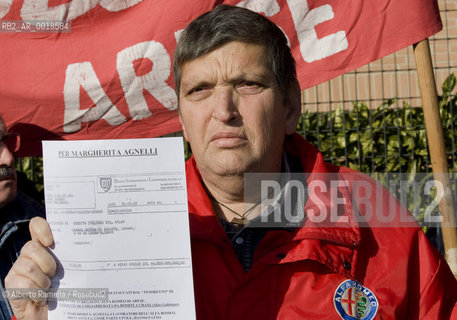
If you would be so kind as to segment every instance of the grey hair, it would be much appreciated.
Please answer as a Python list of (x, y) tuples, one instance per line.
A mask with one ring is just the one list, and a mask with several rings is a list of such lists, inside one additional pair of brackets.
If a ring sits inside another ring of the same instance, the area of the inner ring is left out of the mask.
[(181, 75), (181, 69), (183, 65), (215, 50), (230, 42), (236, 41), (253, 44), (262, 45), (266, 50), (269, 64), (284, 98), (288, 100), (288, 89), (297, 82), (296, 74), (295, 61), (292, 55), (285, 36), (280, 28), (262, 15), (247, 9), (228, 5), (221, 5), (193, 20), (185, 29), (180, 36), (174, 53), (173, 70), (175, 81), (175, 89), (179, 99)]

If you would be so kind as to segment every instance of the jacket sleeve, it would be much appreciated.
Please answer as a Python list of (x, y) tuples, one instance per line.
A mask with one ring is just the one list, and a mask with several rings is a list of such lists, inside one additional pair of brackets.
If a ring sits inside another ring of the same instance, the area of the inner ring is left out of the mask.
[(419, 257), (420, 279), (421, 283), (420, 288), (419, 319), (457, 319), (457, 281), (451, 271), (447, 263), (438, 251), (430, 245), (424, 234), (419, 235)]
[[(371, 252), (372, 256), (368, 264), (361, 267), (366, 282), (370, 283), (374, 286), (379, 285), (378, 291), (391, 290), (398, 293), (399, 300), (395, 301), (395, 297), (385, 299), (395, 311), (390, 314), (386, 313), (384, 317), (390, 316), (399, 319), (435, 319), (440, 320), (457, 319), (457, 282), (442, 254), (430, 244), (426, 236), (413, 217), (389, 191), (380, 184), (362, 174), (346, 169), (342, 169), (342, 179), (350, 182), (349, 187), (352, 203), (356, 205), (358, 214), (366, 219), (370, 228), (360, 228), (368, 231), (363, 233), (364, 240), (360, 248), (361, 252)], [(364, 186), (372, 189), (368, 196), (353, 191)], [(379, 271), (387, 272), (380, 281)], [(392, 213), (391, 221), (385, 221), (385, 217)], [(381, 261), (387, 269), (382, 269), (378, 266)]]

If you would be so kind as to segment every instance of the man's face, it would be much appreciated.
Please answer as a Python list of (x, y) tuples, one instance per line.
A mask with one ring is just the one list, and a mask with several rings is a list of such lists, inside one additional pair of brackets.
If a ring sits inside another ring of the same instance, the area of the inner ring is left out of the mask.
[[(15, 199), (17, 190), (17, 179), (15, 169), (15, 163), (14, 158), (10, 150), (6, 146), (3, 142), (0, 142), (0, 208), (4, 206), (11, 201)], [(4, 140), (3, 139), (7, 134), (7, 130), (5, 124), (1, 118), (0, 120), (0, 139)]]
[(299, 112), (293, 112), (293, 108), (286, 106), (274, 75), (270, 69), (263, 46), (238, 42), (231, 42), (203, 56), (183, 65), (179, 97), (180, 105), (180, 116), (185, 138), (189, 141), (198, 166), (203, 175), (209, 173), (225, 176), (242, 174), (246, 172), (270, 172), (280, 170), (282, 155), (282, 147), (285, 134), (294, 133)]

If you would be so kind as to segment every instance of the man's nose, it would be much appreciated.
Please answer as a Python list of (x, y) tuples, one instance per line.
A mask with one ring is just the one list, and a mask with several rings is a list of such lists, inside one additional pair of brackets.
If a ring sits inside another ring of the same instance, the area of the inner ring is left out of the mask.
[(0, 166), (5, 166), (14, 167), (15, 161), (14, 157), (12, 153), (4, 143), (0, 144)]
[(238, 97), (236, 91), (233, 87), (229, 86), (223, 86), (215, 89), (215, 97), (213, 113), (213, 118), (223, 122), (227, 123), (236, 119), (240, 116), (238, 109)]

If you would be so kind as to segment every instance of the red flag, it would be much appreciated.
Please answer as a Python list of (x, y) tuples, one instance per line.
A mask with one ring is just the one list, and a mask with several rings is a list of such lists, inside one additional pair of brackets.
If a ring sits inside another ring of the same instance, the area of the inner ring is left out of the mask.
[[(0, 6), (0, 68), (1, 72), (0, 91), (0, 112), (9, 127), (22, 135), (23, 147), (20, 156), (41, 154), (41, 139), (102, 139), (151, 137), (181, 130), (177, 116), (171, 64), (177, 34), (194, 18), (216, 6), (220, 1), (212, 0), (198, 1), (170, 0), (70, 0), (11, 0)], [(301, 87), (306, 88), (325, 81), (424, 39), (442, 29), (437, 2), (432, 0), (374, 1), (354, 0), (350, 3), (333, 0), (248, 0), (240, 1), (228, 0), (223, 3), (247, 7), (263, 14), (279, 25), (287, 35), (295, 58)]]

